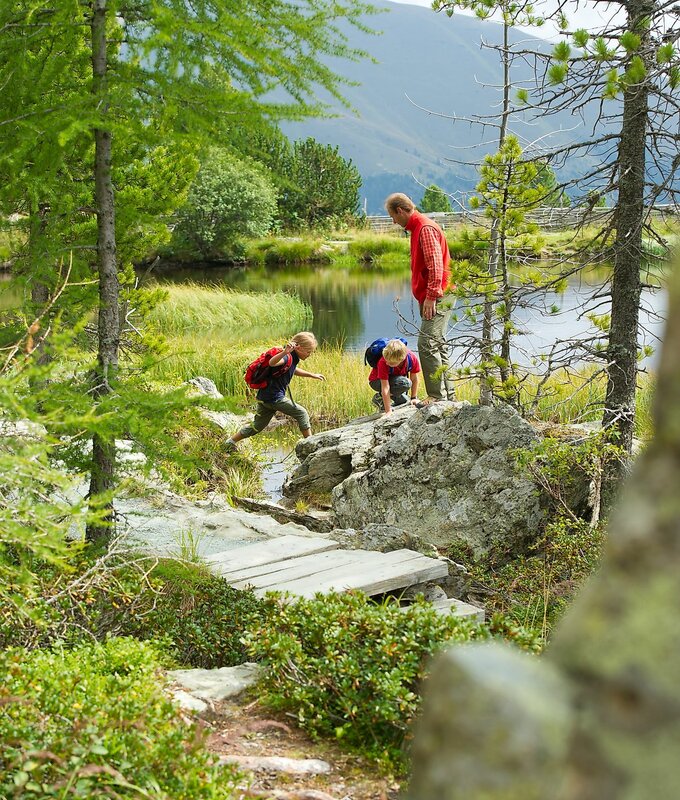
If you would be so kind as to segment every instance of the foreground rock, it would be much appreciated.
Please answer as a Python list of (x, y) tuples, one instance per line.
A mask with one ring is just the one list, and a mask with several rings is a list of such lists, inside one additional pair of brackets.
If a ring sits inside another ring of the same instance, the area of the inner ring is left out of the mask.
[(482, 407), (444, 401), (423, 409), (398, 409), (390, 416), (362, 418), (342, 428), (315, 435), (299, 444), (296, 451), (302, 463), (284, 485), (284, 494), (291, 498), (331, 492), (332, 507), (340, 527), (358, 529), (374, 523), (394, 526), (439, 547), (464, 542), (479, 556), (496, 546), (521, 550), (537, 534), (543, 515), (536, 485), (516, 469), (511, 451), (531, 446), (539, 438), (533, 427), (508, 406)]
[[(656, 391), (654, 424), (655, 438), (637, 462), (618, 507), (612, 512), (603, 561), (562, 620), (544, 659), (520, 658), (497, 645), (447, 652), (431, 672), (424, 709), (414, 743), (413, 773), (408, 796), (412, 800), (663, 800), (677, 797), (680, 784), (680, 684), (677, 677), (680, 666), (680, 492), (680, 282), (676, 274), (671, 286), (668, 320)], [(466, 742), (460, 743), (460, 730), (468, 733)]]

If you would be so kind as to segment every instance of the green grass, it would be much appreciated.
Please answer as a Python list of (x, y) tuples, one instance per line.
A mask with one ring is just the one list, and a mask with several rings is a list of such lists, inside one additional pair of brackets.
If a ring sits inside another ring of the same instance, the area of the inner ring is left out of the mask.
[(386, 254), (398, 254), (404, 256), (408, 256), (410, 249), (410, 241), (405, 237), (398, 237), (386, 235), (380, 236), (373, 236), (364, 234), (347, 243), (347, 253), (358, 261), (366, 263), (374, 262)]
[[(170, 340), (170, 355), (157, 363), (153, 370), (153, 378), (174, 386), (198, 375), (212, 379), (222, 394), (236, 398), (245, 412), (254, 405), (254, 392), (249, 398), (243, 376), (248, 363), (264, 350), (276, 344), (276, 339), (254, 343), (232, 342), (229, 346), (208, 337), (183, 337)], [(320, 348), (301, 366), (307, 371), (324, 374), (326, 382), (297, 377), (292, 381), (291, 390), (296, 401), (306, 406), (315, 420), (338, 423), (373, 411), (370, 401), (372, 394), (367, 382), (368, 368), (363, 366), (363, 354), (345, 352), (337, 348)]]
[[(194, 285), (169, 286), (169, 297), (155, 313), (155, 321), (168, 336), (168, 354), (156, 364), (152, 371), (152, 378), (175, 386), (199, 375), (212, 379), (223, 395), (234, 398), (244, 414), (254, 407), (254, 396), (248, 393), (243, 377), (246, 365), (265, 349), (283, 341), (297, 330), (310, 326), (309, 310), (296, 298), (286, 294), (247, 294), (219, 288), (207, 288)], [(372, 394), (367, 382), (368, 372), (361, 353), (346, 352), (339, 348), (321, 347), (302, 365), (305, 370), (326, 375), (325, 383), (297, 377), (290, 385), (294, 398), (308, 409), (315, 427), (341, 424), (374, 411), (370, 401)], [(599, 421), (606, 387), (604, 376), (592, 377), (592, 369), (554, 375), (541, 389), (542, 395), (537, 403), (533, 403), (539, 381), (537, 377), (530, 377), (523, 383), (520, 397), (522, 407), (540, 420), (557, 423)], [(645, 439), (651, 436), (651, 407), (652, 381), (643, 374), (638, 395), (637, 435)], [(462, 378), (456, 380), (457, 399), (477, 403), (479, 394), (478, 383), (472, 379)], [(267, 320), (265, 332), (257, 323), (263, 319)]]
[(253, 240), (245, 244), (244, 258), (249, 263), (274, 266), (307, 263), (330, 263), (332, 259), (332, 252), (322, 239), (305, 237), (286, 238), (268, 237), (264, 239)]
[(264, 331), (275, 338), (285, 337), (299, 330), (305, 329), (311, 322), (311, 310), (296, 296), (284, 293), (252, 293), (238, 292), (222, 287), (208, 287), (190, 283), (165, 286), (168, 297), (151, 312), (150, 319), (165, 335), (188, 335), (199, 337), (210, 332), (215, 340), (209, 350), (219, 343), (220, 336), (258, 339)]

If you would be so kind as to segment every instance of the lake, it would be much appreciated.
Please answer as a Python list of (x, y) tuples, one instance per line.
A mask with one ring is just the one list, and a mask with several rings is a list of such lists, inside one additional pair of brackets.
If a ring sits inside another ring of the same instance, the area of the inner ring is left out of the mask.
[[(404, 335), (412, 348), (416, 349), (418, 308), (411, 295), (408, 266), (406, 262), (404, 273), (384, 273), (370, 268), (342, 269), (327, 267), (264, 268), (260, 267), (230, 269), (210, 268), (164, 270), (155, 276), (161, 282), (194, 282), (206, 285), (218, 285), (249, 292), (284, 291), (294, 293), (311, 306), (314, 316), (313, 329), (320, 343), (340, 346), (347, 350), (361, 352), (375, 337)], [(594, 329), (585, 314), (584, 302), (603, 281), (603, 270), (587, 279), (573, 279), (563, 293), (548, 295), (546, 306), (555, 306), (554, 313), (528, 309), (517, 309), (515, 321), (522, 334), (515, 337), (516, 349), (512, 356), (520, 363), (528, 363), (530, 354), (545, 352), (555, 340), (581, 339)], [(662, 332), (667, 300), (666, 291), (644, 290), (640, 322), (643, 343), (657, 350)], [(474, 326), (463, 319), (452, 322), (451, 337), (474, 331)], [(609, 311), (604, 297), (595, 311), (600, 315)], [(653, 364), (656, 353), (645, 364)]]

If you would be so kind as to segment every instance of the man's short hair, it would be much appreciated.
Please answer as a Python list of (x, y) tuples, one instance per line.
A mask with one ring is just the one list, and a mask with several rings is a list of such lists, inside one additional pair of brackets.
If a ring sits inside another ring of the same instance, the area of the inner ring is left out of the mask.
[(395, 212), (399, 207), (409, 212), (415, 210), (415, 205), (411, 199), (406, 195), (402, 193), (393, 193), (386, 198), (385, 207), (388, 212)]

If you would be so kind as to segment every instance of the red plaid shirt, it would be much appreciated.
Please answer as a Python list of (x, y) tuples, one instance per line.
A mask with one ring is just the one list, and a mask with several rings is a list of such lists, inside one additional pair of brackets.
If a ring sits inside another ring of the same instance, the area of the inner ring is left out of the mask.
[(441, 247), (436, 235), (435, 229), (429, 226), (424, 226), (421, 231), (419, 242), (424, 255), (425, 263), (428, 269), (428, 281), (426, 298), (429, 300), (435, 300), (443, 296), (442, 284), (443, 262)]

